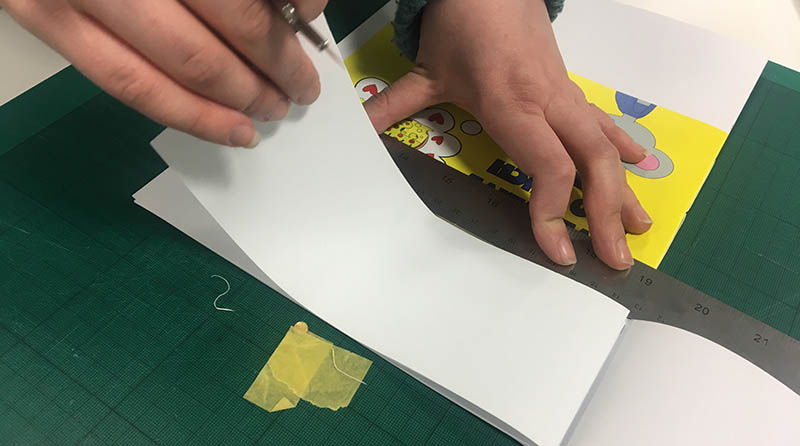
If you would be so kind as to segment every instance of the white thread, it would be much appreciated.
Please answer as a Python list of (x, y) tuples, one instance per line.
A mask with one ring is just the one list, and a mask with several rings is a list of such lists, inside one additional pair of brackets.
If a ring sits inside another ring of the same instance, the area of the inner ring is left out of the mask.
[(360, 383), (364, 385), (368, 385), (365, 382), (348, 374), (340, 369), (338, 367), (335, 362), (335, 352), (333, 346), (331, 350), (332, 355), (332, 359), (334, 368), (342, 374), (351, 379)]
[(213, 278), (218, 278), (222, 280), (226, 283), (227, 289), (216, 297), (213, 303), (214, 308), (219, 311), (235, 312), (234, 310), (229, 308), (221, 307), (218, 306), (217, 303), (219, 299), (229, 293), (231, 288), (228, 280), (221, 276), (215, 274), (210, 277)]

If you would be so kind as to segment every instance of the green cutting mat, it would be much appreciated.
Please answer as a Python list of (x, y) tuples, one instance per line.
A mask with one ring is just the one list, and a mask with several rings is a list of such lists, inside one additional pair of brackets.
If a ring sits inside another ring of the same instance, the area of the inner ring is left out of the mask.
[(797, 316), (800, 308), (800, 176), (800, 74), (770, 62), (757, 84), (683, 225), (661, 265), (661, 270), (800, 340), (800, 320)]
[[(13, 135), (0, 134), (0, 140), (19, 138), (0, 158), (0, 444), (171, 444), (380, 445), (403, 444), (454, 445), (514, 444), (510, 439), (427, 388), (132, 203), (131, 194), (166, 167), (147, 144), (162, 128), (108, 97), (87, 88), (73, 97), (78, 109), (52, 111), (37, 121), (24, 114), (2, 114), (0, 129), (17, 129)], [(666, 271), (797, 337), (792, 329), (797, 311), (798, 229), (800, 191), (793, 181), (800, 168), (800, 139), (789, 118), (799, 116), (800, 95), (764, 75), (698, 201), (663, 265)], [(293, 410), (270, 414), (241, 399), (243, 394), (291, 324), (302, 319), (321, 335), (376, 362), (349, 407), (336, 412), (314, 408), (303, 402)], [(42, 103), (51, 91), (65, 91), (84, 81), (67, 71), (20, 99)], [(210, 303), (226, 287), (211, 274), (227, 277), (233, 290), (219, 302), (236, 310), (232, 313), (214, 311)], [(365, 18), (382, 1), (362, 3)], [(34, 109), (16, 102), (18, 109)]]
[[(361, 444), (365, 445), (414, 444), (461, 444), (465, 436), (476, 444), (511, 443), (506, 437), (429, 390), (389, 364), (132, 203), (131, 194), (165, 167), (147, 144), (162, 128), (101, 94), (0, 158), (0, 291), (0, 442), (23, 445), (44, 443), (167, 444)], [(242, 399), (243, 394), (291, 324), (302, 319), (319, 335), (373, 360), (374, 365), (349, 408), (337, 412), (316, 409), (303, 402), (294, 410), (270, 414)], [(233, 291), (219, 303), (236, 309), (234, 313), (215, 311), (210, 303), (226, 287), (212, 273), (229, 279)]]

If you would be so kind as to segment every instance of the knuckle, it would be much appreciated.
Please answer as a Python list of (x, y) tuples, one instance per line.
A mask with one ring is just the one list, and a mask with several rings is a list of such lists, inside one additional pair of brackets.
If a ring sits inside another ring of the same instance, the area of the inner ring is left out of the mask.
[(201, 135), (205, 133), (207, 120), (204, 112), (200, 111), (196, 111), (189, 116), (186, 122), (184, 131), (190, 134), (195, 135)]
[(592, 211), (596, 217), (612, 224), (616, 222), (620, 222), (622, 218), (621, 208), (608, 207), (612, 203), (601, 203), (601, 206), (593, 206)]
[(241, 14), (241, 20), (238, 26), (238, 33), (248, 42), (259, 41), (267, 39), (273, 27), (273, 16), (267, 8), (266, 3), (262, 0), (244, 0), (242, 4)]
[(133, 67), (127, 66), (123, 66), (111, 71), (109, 78), (109, 92), (123, 102), (135, 108), (149, 102), (155, 94), (156, 86), (153, 82), (142, 78)]
[(605, 135), (601, 133), (595, 137), (589, 146), (591, 149), (591, 160), (594, 164), (598, 162), (603, 164), (612, 163), (619, 163), (620, 159), (619, 153), (616, 148)]
[(534, 91), (529, 91), (522, 89), (520, 94), (505, 94), (499, 97), (494, 89), (479, 90), (478, 101), (478, 108), (485, 113), (500, 109), (523, 114), (526, 116), (538, 118), (545, 118), (545, 111), (550, 102), (550, 99), (541, 95)]
[(594, 103), (590, 104), (592, 111), (596, 116), (601, 125), (605, 127), (612, 128), (617, 126), (612, 119), (598, 106)]
[(194, 87), (203, 88), (212, 86), (222, 77), (224, 70), (223, 64), (219, 63), (220, 58), (215, 56), (211, 50), (201, 47), (190, 52), (180, 64), (180, 77)]
[(569, 79), (563, 84), (562, 91), (568, 92), (573, 98), (573, 100), (576, 105), (583, 106), (587, 105), (588, 103), (585, 93), (575, 82)]
[(576, 170), (574, 163), (568, 158), (551, 164), (549, 171), (552, 179), (560, 184), (573, 183), (575, 178)]

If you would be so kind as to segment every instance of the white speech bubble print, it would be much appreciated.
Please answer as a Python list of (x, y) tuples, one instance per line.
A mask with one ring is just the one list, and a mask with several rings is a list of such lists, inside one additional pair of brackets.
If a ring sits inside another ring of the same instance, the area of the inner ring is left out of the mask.
[(433, 129), (438, 132), (444, 133), (453, 129), (455, 125), (455, 121), (452, 115), (448, 112), (444, 110), (435, 108), (428, 108), (412, 116), (412, 119), (418, 121), (424, 125)]
[(355, 88), (359, 97), (363, 102), (387, 88), (388, 84), (382, 80), (377, 78), (364, 78), (356, 83)]

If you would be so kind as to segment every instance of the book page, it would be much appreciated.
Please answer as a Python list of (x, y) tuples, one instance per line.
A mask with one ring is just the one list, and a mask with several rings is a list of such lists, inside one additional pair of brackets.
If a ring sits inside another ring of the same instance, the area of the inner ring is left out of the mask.
[[(322, 77), (322, 96), (312, 107), (295, 107), (283, 122), (258, 124), (265, 140), (254, 150), (223, 148), (169, 129), (154, 141), (154, 147), (242, 251), (285, 292), (305, 307), (350, 336), (496, 417), (526, 438), (543, 446), (556, 445), (561, 441), (624, 324), (626, 309), (591, 289), (485, 243), (435, 217), (417, 197), (394, 164), (371, 127), (335, 47), (325, 53), (308, 51)], [(328, 30), (323, 18), (314, 23)]]
[(782, 446), (797, 445), (800, 439), (800, 396), (768, 374), (740, 356), (704, 338), (681, 329), (652, 322), (630, 321), (582, 415), (576, 421), (576, 426), (567, 446), (629, 446), (706, 445), (746, 446), (759, 445)]

